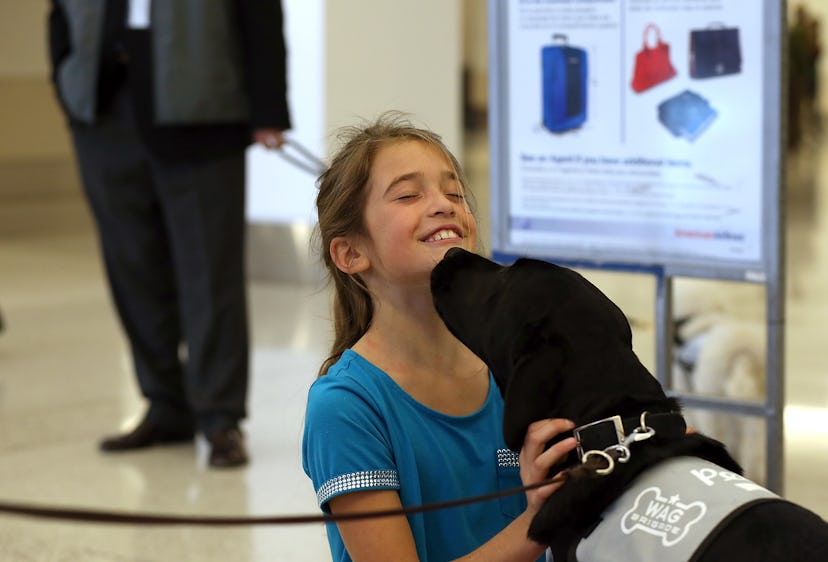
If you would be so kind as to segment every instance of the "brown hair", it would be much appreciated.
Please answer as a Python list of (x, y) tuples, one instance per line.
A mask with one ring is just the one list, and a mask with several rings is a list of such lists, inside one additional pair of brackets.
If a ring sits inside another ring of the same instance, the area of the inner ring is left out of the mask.
[(344, 351), (355, 343), (367, 331), (373, 316), (373, 305), (370, 294), (359, 276), (348, 275), (337, 268), (330, 254), (330, 246), (333, 239), (343, 236), (365, 235), (364, 211), (367, 194), (366, 187), (374, 160), (378, 151), (389, 144), (409, 140), (421, 141), (440, 150), (450, 162), (466, 192), (466, 180), (459, 163), (436, 133), (414, 126), (403, 112), (391, 111), (382, 114), (375, 121), (359, 126), (348, 126), (339, 130), (337, 138), (342, 145), (329, 166), (317, 180), (318, 194), (316, 201), (318, 222), (314, 235), (316, 245), (334, 288), (334, 339), (329, 355), (321, 366), (318, 375), (324, 375), (330, 366), (336, 362)]

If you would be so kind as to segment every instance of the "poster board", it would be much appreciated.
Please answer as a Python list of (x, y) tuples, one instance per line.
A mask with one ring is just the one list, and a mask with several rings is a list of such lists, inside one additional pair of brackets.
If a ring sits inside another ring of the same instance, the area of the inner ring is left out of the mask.
[(489, 0), (490, 119), (492, 246), (494, 260), (506, 263), (523, 255), (575, 266), (648, 272), (656, 275), (656, 376), (666, 389), (671, 389), (672, 343), (672, 279), (680, 276), (747, 281), (766, 287), (766, 400), (757, 402), (675, 393), (685, 406), (762, 417), (766, 420), (767, 488), (783, 494), (784, 324), (784, 225), (782, 209), (784, 72), (782, 62), (787, 38), (785, 0), (755, 0), (748, 9), (744, 0)]
[(650, 265), (680, 270), (715, 270), (718, 275), (762, 282), (767, 278), (771, 250), (778, 240), (774, 227), (778, 204), (780, 157), (780, 62), (781, 2), (761, 0), (746, 10), (743, 0), (496, 0), (490, 2), (490, 86), (492, 186), (492, 247), (495, 254), (524, 255), (599, 263)]

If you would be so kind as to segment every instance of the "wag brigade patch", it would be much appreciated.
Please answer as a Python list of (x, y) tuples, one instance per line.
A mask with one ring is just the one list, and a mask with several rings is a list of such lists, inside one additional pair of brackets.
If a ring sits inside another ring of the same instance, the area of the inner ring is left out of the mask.
[(669, 497), (664, 497), (659, 487), (649, 487), (638, 495), (632, 508), (624, 514), (621, 523), (621, 531), (625, 534), (629, 535), (639, 530), (660, 537), (664, 547), (672, 546), (685, 538), (693, 525), (703, 518), (708, 509), (703, 501), (695, 501), (689, 504), (682, 503), (678, 494)]
[(596, 562), (624, 560), (648, 561), (685, 560), (690, 558), (705, 538), (732, 513), (753, 502), (774, 499), (778, 496), (747, 479), (701, 459), (690, 457), (682, 457), (666, 461), (640, 475), (625, 492), (603, 512), (601, 523), (579, 543), (576, 553), (580, 562)]

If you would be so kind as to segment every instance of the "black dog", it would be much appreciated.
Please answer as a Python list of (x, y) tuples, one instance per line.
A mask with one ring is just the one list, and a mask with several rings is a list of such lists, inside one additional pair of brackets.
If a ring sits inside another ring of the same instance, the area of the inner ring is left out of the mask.
[[(557, 469), (569, 468), (567, 481), (546, 503), (531, 524), (529, 536), (552, 547), (556, 562), (575, 560), (646, 560), (645, 555), (626, 543), (644, 542), (654, 559), (716, 561), (751, 560), (795, 561), (828, 560), (828, 525), (816, 514), (782, 499), (738, 476), (742, 469), (719, 442), (699, 434), (687, 434), (679, 403), (666, 396), (660, 385), (633, 352), (631, 328), (623, 312), (595, 286), (573, 270), (538, 260), (520, 259), (508, 268), (456, 247), (433, 270), (431, 282), (435, 306), (452, 333), (488, 364), (505, 399), (504, 436), (509, 447), (518, 451), (529, 423), (544, 418), (569, 418), (579, 425), (597, 423), (577, 431), (586, 459), (573, 455)], [(708, 499), (695, 499), (693, 490), (672, 494), (672, 486), (689, 474), (692, 486), (712, 489), (717, 497), (740, 496), (735, 508), (725, 507), (718, 520), (712, 517), (717, 508)], [(698, 534), (708, 518), (713, 520), (708, 534), (682, 555), (679, 543), (692, 529)], [(643, 489), (632, 501), (624, 495), (650, 478), (662, 478), (661, 482)], [(610, 521), (613, 512), (620, 521), (620, 530), (598, 525), (604, 519)], [(602, 540), (611, 546), (604, 559), (597, 545)], [(628, 510), (622, 506), (627, 500), (633, 502)], [(680, 477), (668, 471), (683, 470)], [(703, 463), (686, 468), (687, 463)]]

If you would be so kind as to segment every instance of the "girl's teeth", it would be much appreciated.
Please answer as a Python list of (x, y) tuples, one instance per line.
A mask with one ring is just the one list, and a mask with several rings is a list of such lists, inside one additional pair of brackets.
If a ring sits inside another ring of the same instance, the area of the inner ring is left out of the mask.
[(444, 230), (437, 233), (431, 237), (430, 237), (429, 241), (437, 241), (446, 239), (451, 238), (459, 238), (453, 231), (448, 230)]

